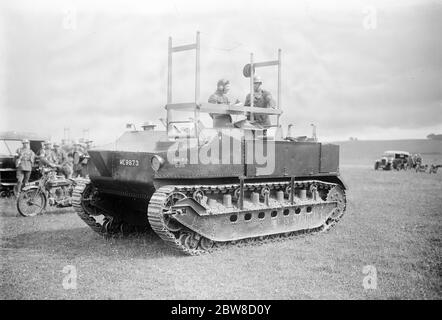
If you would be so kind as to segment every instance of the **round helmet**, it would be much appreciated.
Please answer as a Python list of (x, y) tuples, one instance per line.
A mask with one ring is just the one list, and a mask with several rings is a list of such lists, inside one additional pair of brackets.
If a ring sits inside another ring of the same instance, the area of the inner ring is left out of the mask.
[(27, 139), (23, 139), (22, 142), (23, 144), (28, 143), (29, 143), (29, 140)]
[(260, 76), (256, 75), (254, 75), (254, 81), (252, 82), (257, 83), (262, 83), (262, 80)]
[(218, 88), (220, 86), (227, 86), (225, 85), (230, 84), (229, 80), (225, 79), (221, 79), (219, 80), (218, 80), (217, 84)]

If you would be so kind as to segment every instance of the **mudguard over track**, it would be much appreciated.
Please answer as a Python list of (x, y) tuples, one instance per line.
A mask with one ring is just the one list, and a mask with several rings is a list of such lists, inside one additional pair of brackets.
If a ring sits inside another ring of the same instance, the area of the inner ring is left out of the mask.
[[(181, 252), (192, 255), (213, 251), (229, 245), (241, 245), (258, 244), (296, 236), (302, 234), (328, 230), (338, 222), (345, 212), (346, 204), (345, 194), (343, 188), (337, 184), (314, 180), (296, 182), (294, 186), (296, 190), (310, 190), (299, 197), (295, 197), (292, 205), (288, 192), (289, 182), (273, 182), (253, 184), (245, 184), (244, 189), (249, 193), (269, 194), (268, 198), (263, 201), (253, 202), (245, 200), (243, 210), (239, 209), (238, 204), (227, 208), (218, 202), (211, 202), (211, 207), (201, 200), (202, 196), (208, 198), (220, 198), (220, 194), (234, 194), (240, 185), (214, 185), (164, 186), (158, 189), (151, 198), (148, 209), (148, 218), (152, 228), (167, 244)], [(202, 214), (195, 212), (190, 207), (183, 211), (183, 206), (179, 203), (185, 203), (188, 198), (197, 198), (208, 211)], [(277, 201), (275, 197), (277, 191), (284, 191), (285, 195), (283, 200)]]
[[(315, 180), (295, 181), (293, 185), (295, 191), (292, 194), (290, 182), (245, 183), (244, 187), (243, 210), (240, 209), (240, 202), (238, 198), (239, 184), (219, 185), (182, 185), (161, 187), (151, 196), (147, 211), (147, 218), (152, 229), (162, 240), (175, 249), (185, 254), (192, 255), (215, 251), (228, 246), (256, 245), (272, 241), (278, 241), (303, 234), (329, 230), (340, 220), (346, 209), (345, 191), (339, 184)], [(73, 191), (72, 205), (76, 213), (93, 231), (104, 236), (119, 236), (137, 233), (142, 236), (139, 232), (135, 232), (125, 223), (115, 218), (112, 213), (101, 210), (94, 202), (96, 195), (91, 182), (87, 179), (76, 179), (76, 186)], [(226, 194), (232, 198), (225, 207), (222, 199)]]
[(104, 236), (126, 236), (136, 234), (144, 233), (146, 232), (141, 232), (135, 227), (129, 225), (123, 221), (115, 219), (116, 218), (94, 204), (94, 191), (89, 179), (78, 178), (80, 179), (76, 179), (76, 185), (73, 191), (72, 200), (72, 206), (77, 214), (89, 227), (97, 233)]

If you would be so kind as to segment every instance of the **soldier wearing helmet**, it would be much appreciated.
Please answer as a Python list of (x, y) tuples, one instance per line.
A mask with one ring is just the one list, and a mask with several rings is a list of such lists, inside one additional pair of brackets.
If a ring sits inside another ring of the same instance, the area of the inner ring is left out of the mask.
[(43, 148), (39, 151), (38, 155), (40, 163), (40, 167), (45, 167), (56, 168), (56, 160), (53, 153), (52, 147), (52, 143), (48, 140), (45, 140), (43, 144)]
[[(230, 84), (229, 80), (224, 79), (220, 79), (217, 83), (217, 90), (209, 97), (208, 102), (215, 104), (230, 104), (229, 97), (228, 99), (227, 94), (230, 89)], [(213, 128), (231, 126), (232, 120), (231, 116), (229, 114), (225, 114), (209, 113), (213, 120)]]
[(85, 158), (84, 150), (83, 149), (81, 145), (78, 141), (74, 141), (73, 146), (72, 154), (73, 162), (73, 177), (76, 178), (76, 177), (83, 176), (82, 172), (82, 168), (83, 168), (82, 162)]
[(31, 174), (32, 168), (35, 158), (34, 152), (30, 149), (30, 145), (29, 140), (23, 138), (22, 143), (23, 144), (22, 148), (17, 149), (15, 157), (15, 162), (17, 170), (16, 174), (17, 180), (17, 184), (14, 189), (16, 196), (20, 193), (22, 188), (29, 180)]
[[(255, 75), (254, 78), (254, 102), (252, 106), (262, 108), (275, 108), (275, 102), (270, 92), (262, 89), (262, 81), (259, 76)], [(271, 125), (270, 119), (268, 115), (262, 114), (254, 114), (255, 123), (262, 125), (267, 126)], [(250, 92), (246, 97), (245, 101), (244, 106), (251, 106), (250, 99)], [(248, 120), (250, 120), (250, 115), (247, 116)]]
[(65, 169), (64, 171), (65, 164), (67, 161), (67, 155), (64, 150), (62, 150), (59, 143), (55, 142), (53, 145), (52, 156), (53, 161), (54, 159), (54, 164), (55, 164), (57, 168), (57, 173), (62, 174), (67, 178), (69, 177), (69, 173)]
[[(83, 159), (81, 163), (82, 165), (81, 176), (83, 177), (87, 177), (88, 173), (87, 168), (88, 160), (90, 157), (88, 151), (89, 150), (91, 149), (93, 141), (91, 140), (87, 140), (86, 142), (85, 140), (85, 145), (83, 151)], [(143, 124), (143, 129), (146, 130), (154, 130), (152, 129), (156, 126), (149, 122)], [(148, 127), (150, 128), (145, 128)]]

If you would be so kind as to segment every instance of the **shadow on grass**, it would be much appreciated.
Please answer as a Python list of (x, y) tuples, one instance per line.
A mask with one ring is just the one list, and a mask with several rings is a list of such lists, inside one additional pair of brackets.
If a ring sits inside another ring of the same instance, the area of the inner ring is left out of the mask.
[(23, 233), (15, 236), (2, 238), (1, 248), (21, 251), (34, 250), (41, 251), (43, 258), (46, 254), (61, 255), (67, 258), (86, 257), (104, 257), (112, 259), (128, 259), (141, 258), (145, 259), (156, 258), (160, 258), (168, 256), (186, 257), (165, 244), (153, 231), (140, 235), (121, 238), (106, 238), (94, 233), (88, 228), (72, 228), (74, 229), (55, 230), (39, 231), (27, 233)]

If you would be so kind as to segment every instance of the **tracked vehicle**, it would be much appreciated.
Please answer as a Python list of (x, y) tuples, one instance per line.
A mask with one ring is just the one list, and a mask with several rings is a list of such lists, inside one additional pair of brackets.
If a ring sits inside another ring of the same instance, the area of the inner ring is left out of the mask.
[[(256, 244), (283, 239), (301, 234), (328, 230), (340, 220), (346, 209), (346, 187), (339, 175), (339, 145), (318, 143), (315, 139), (299, 139), (295, 137), (283, 137), (279, 119), (281, 115), (281, 49), (275, 61), (253, 62), (253, 53), (243, 71), (245, 77), (250, 77), (250, 90), (253, 98), (253, 78), (256, 68), (276, 66), (278, 71), (278, 90), (276, 108), (255, 108), (252, 97), (250, 106), (202, 103), (199, 98), (199, 58), (200, 44), (198, 33), (194, 44), (173, 47), (169, 37), (169, 66), (166, 130), (128, 131), (109, 148), (94, 149), (89, 151), (89, 179), (78, 179), (72, 202), (77, 213), (93, 230), (102, 235), (128, 235), (152, 230), (169, 245), (184, 253), (193, 255), (235, 245)], [(172, 53), (185, 50), (196, 50), (195, 101), (187, 103), (173, 103), (172, 98)], [(199, 118), (206, 113), (227, 114), (241, 119), (223, 128), (205, 129)], [(253, 119), (256, 114), (264, 114), (276, 119), (276, 124), (268, 126), (258, 125)], [(192, 114), (191, 120), (176, 120), (178, 113)]]

